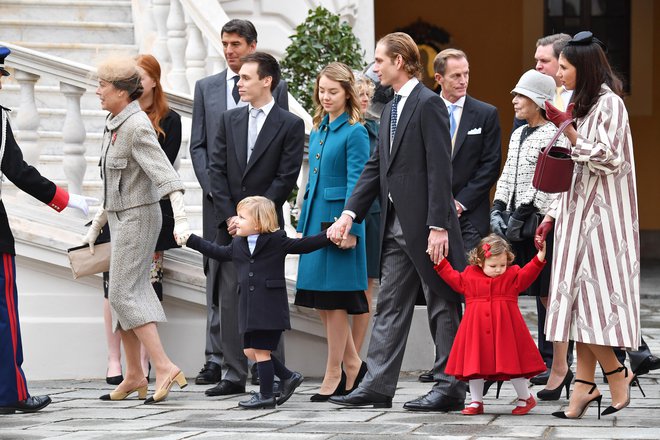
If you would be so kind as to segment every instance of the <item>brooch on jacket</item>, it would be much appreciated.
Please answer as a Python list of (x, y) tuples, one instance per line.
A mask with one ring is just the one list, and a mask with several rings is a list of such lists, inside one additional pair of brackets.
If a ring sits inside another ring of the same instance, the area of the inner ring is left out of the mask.
[(117, 132), (113, 132), (112, 134), (111, 141), (111, 145), (114, 145), (117, 137)]

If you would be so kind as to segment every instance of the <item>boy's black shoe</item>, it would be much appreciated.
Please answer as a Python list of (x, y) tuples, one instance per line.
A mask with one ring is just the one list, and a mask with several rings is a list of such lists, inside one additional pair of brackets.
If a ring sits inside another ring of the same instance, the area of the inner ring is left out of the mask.
[(272, 409), (276, 407), (276, 401), (274, 396), (268, 397), (262, 397), (261, 393), (254, 393), (249, 400), (239, 402), (239, 407), (246, 409)]

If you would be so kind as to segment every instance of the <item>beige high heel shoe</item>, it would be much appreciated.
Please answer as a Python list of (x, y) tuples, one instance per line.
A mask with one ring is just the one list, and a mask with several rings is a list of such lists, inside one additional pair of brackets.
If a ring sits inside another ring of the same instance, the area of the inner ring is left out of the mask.
[(187, 386), (187, 381), (184, 374), (179, 369), (172, 377), (171, 373), (169, 380), (160, 388), (156, 391), (152, 397), (147, 398), (144, 402), (144, 404), (150, 404), (159, 402), (165, 400), (167, 397), (171, 388), (175, 381), (181, 390)]
[(135, 388), (127, 392), (115, 390), (107, 394), (100, 396), (100, 400), (109, 401), (117, 401), (126, 399), (130, 395), (136, 392), (138, 393), (138, 398), (142, 400), (146, 399), (148, 386), (147, 385), (143, 385)]

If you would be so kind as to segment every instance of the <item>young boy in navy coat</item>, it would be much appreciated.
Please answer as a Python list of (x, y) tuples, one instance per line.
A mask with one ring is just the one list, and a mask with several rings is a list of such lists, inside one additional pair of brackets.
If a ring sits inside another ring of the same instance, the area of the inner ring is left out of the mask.
[[(261, 195), (244, 198), (237, 206), (237, 233), (229, 245), (221, 246), (203, 239), (193, 234), (187, 239), (186, 246), (196, 250), (211, 258), (221, 261), (232, 260), (236, 268), (239, 287), (239, 330), (243, 337), (244, 354), (257, 363), (260, 381), (260, 392), (253, 395), (249, 400), (239, 402), (239, 406), (246, 409), (273, 408), (286, 402), (304, 379), (301, 373), (290, 371), (271, 353), (277, 346), (283, 331), (291, 328), (285, 277), (285, 259), (287, 255), (309, 253), (331, 244), (324, 231), (317, 235), (297, 239), (289, 238), (283, 230), (279, 230), (277, 215), (274, 203)], [(280, 395), (276, 400), (273, 393), (274, 374), (282, 380)]]

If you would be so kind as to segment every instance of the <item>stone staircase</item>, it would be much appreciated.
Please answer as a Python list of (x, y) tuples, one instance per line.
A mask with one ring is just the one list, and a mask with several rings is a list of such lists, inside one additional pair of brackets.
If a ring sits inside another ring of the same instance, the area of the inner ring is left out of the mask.
[[(132, 2), (125, 0), (2, 0), (2, 11), (0, 18), (0, 40), (84, 64), (93, 65), (107, 54), (119, 51), (138, 54), (138, 47), (135, 43)], [(43, 75), (35, 85), (35, 99), (40, 120), (38, 129), (40, 154), (37, 169), (59, 185), (67, 185), (62, 163), (63, 136), (62, 131), (66, 114), (66, 101), (56, 80)], [(98, 168), (100, 146), (106, 112), (100, 109), (99, 102), (93, 90), (89, 90), (81, 97), (81, 110), (86, 133), (85, 145), (87, 166), (82, 191), (87, 195), (100, 198), (102, 191)], [(201, 192), (188, 157), (190, 120), (183, 117), (184, 133), (179, 160), (176, 164), (186, 187), (185, 200), (191, 226), (194, 230), (201, 231)], [(12, 120), (17, 121), (21, 101), (20, 88), (14, 77), (4, 79), (0, 104), (12, 109)], [(3, 189), (9, 193), (16, 190), (7, 181)], [(20, 142), (21, 134), (14, 123), (15, 133)]]

